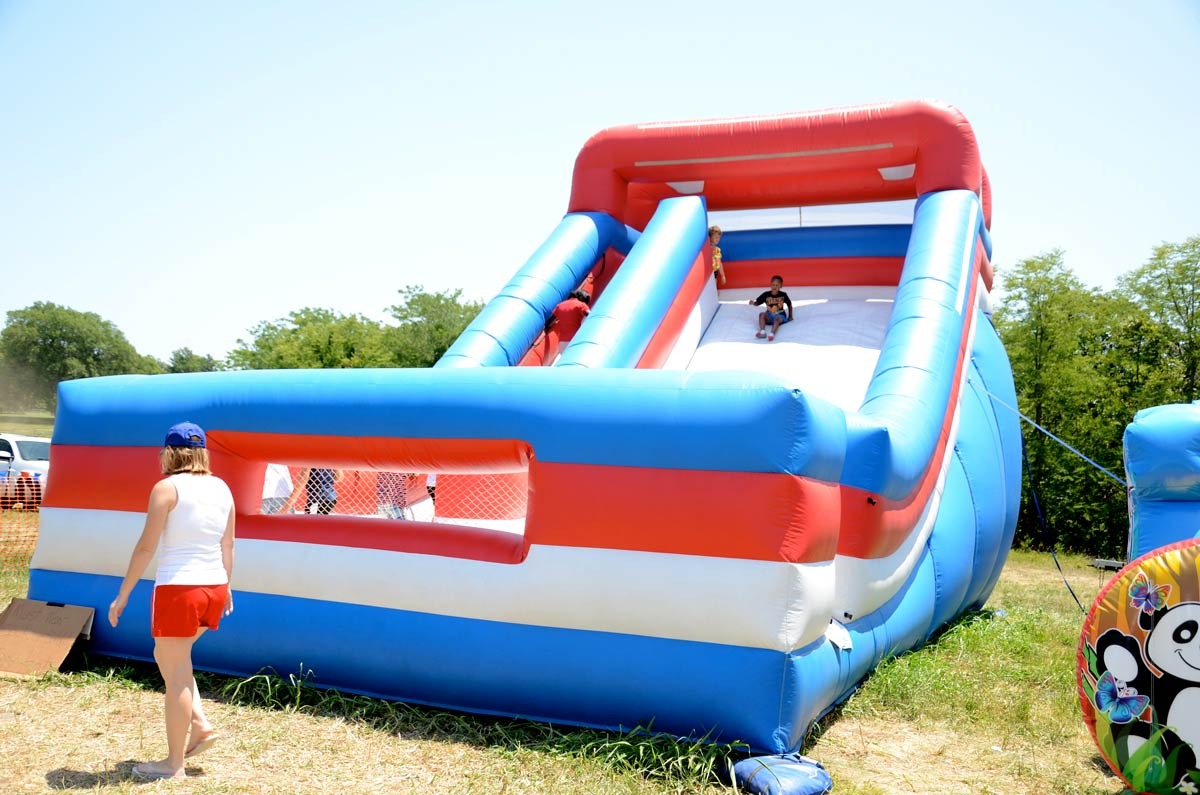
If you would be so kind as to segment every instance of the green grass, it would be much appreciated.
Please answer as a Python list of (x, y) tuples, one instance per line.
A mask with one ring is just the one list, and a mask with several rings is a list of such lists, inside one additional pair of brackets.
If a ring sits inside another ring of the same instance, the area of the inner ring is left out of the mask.
[(48, 437), (52, 436), (54, 421), (53, 415), (48, 412), (28, 411), (30, 412), (14, 412), (0, 413), (0, 432), (31, 436)]
[[(930, 721), (953, 722), (959, 726), (994, 725), (997, 712), (1001, 712), (1019, 724), (1028, 723), (1035, 713), (1070, 709), (1072, 696), (1057, 697), (1074, 686), (1074, 648), (1067, 628), (1057, 625), (1056, 617), (1042, 609), (1013, 609), (1010, 613), (991, 610), (970, 614), (955, 623), (922, 653), (908, 654), (882, 663), (870, 681), (847, 706), (843, 713), (849, 716), (914, 713)], [(1045, 703), (1047, 693), (1057, 694), (1054, 703)], [(1029, 730), (1038, 731), (1035, 721)]]

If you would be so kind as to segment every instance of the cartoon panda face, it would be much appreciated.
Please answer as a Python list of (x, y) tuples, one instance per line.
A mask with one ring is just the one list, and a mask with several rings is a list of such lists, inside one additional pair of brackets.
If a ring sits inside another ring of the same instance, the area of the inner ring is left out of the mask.
[(1200, 603), (1188, 602), (1171, 607), (1160, 616), (1148, 636), (1145, 648), (1148, 659), (1161, 670), (1182, 680), (1200, 683)]

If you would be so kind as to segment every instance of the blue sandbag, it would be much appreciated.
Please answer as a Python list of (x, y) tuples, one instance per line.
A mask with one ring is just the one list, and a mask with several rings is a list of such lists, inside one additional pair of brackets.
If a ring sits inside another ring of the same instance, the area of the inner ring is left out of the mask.
[(823, 766), (815, 760), (795, 753), (788, 754), (751, 757), (736, 763), (733, 767), (734, 780), (743, 791), (757, 795), (823, 795), (832, 791), (832, 779)]

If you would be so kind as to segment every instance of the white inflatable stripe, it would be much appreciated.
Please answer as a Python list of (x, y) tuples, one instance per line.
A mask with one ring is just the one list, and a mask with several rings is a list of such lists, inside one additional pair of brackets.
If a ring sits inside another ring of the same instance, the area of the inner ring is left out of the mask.
[[(784, 651), (794, 650), (822, 636), (828, 623), (834, 594), (833, 563), (801, 564), (590, 548), (533, 546), (523, 564), (500, 564), (441, 556), (239, 538), (236, 547), (234, 589), (461, 617), (552, 627), (602, 631)], [(34, 568), (122, 576), (145, 519), (143, 513), (56, 508), (43, 509), (39, 542), (32, 564)]]

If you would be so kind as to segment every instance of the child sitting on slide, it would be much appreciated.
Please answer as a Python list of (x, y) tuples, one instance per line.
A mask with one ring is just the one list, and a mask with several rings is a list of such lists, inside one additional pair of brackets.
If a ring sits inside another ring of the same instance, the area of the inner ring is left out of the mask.
[[(759, 312), (757, 338), (765, 337), (772, 342), (780, 326), (792, 319), (792, 305), (787, 293), (782, 291), (783, 280), (781, 276), (776, 275), (771, 278), (770, 290), (764, 292), (754, 299), (750, 300), (749, 304), (757, 306), (766, 305), (765, 311)], [(768, 322), (772, 324), (769, 332), (765, 331), (765, 327)]]

